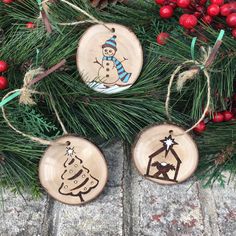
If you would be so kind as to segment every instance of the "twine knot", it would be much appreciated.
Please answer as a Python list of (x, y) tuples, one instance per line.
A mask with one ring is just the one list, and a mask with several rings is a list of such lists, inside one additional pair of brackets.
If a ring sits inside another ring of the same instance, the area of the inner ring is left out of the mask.
[(174, 77), (184, 65), (190, 63), (188, 64), (193, 64), (193, 66), (186, 70), (182, 72), (178, 75), (178, 77), (176, 85), (177, 91), (181, 91), (183, 87), (188, 80), (192, 80), (195, 79), (197, 74), (202, 70), (208, 69), (207, 68), (207, 63), (212, 53), (212, 47), (208, 47), (207, 51), (204, 47), (201, 47), (201, 57), (199, 61), (193, 60), (188, 60), (183, 63), (178, 67), (178, 71), (176, 71), (172, 74), (174, 74)]
[(33, 99), (32, 97), (32, 93), (36, 91), (30, 89), (31, 84), (30, 83), (34, 78), (36, 76), (43, 73), (43, 69), (42, 68), (38, 68), (38, 69), (29, 70), (25, 75), (24, 77), (24, 81), (23, 86), (20, 90), (21, 90), (20, 99), (19, 97), (19, 102), (20, 104), (29, 105), (31, 106), (36, 104)]

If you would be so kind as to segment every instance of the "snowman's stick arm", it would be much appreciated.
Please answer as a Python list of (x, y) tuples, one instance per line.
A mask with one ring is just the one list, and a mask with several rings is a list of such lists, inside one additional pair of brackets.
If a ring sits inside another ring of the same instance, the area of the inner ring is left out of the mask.
[(102, 68), (103, 66), (97, 59), (96, 57), (94, 63), (99, 64)]
[(123, 59), (121, 62), (121, 63), (129, 59), (125, 58), (124, 56)]

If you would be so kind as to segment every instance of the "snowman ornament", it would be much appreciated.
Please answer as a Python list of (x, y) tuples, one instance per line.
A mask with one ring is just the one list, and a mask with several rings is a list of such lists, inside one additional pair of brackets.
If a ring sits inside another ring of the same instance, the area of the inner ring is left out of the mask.
[(96, 57), (94, 63), (99, 64), (98, 75), (95, 79), (95, 81), (103, 84), (104, 86), (109, 87), (116, 85), (119, 86), (124, 86), (131, 85), (128, 83), (132, 74), (127, 72), (126, 71), (124, 67), (125, 61), (129, 60), (123, 56), (123, 60), (119, 60), (115, 57), (117, 50), (117, 45), (116, 40), (117, 36), (113, 34), (113, 37), (107, 40), (102, 46), (102, 54), (103, 52), (102, 62), (100, 63)]
[[(88, 86), (98, 92), (109, 94), (120, 92), (127, 89), (133, 85), (137, 79), (141, 71), (143, 63), (143, 53), (141, 45), (137, 37), (131, 30), (124, 26), (112, 23), (108, 23), (105, 28), (104, 25), (95, 25), (91, 27), (84, 33), (79, 42), (77, 53), (77, 63), (78, 69), (83, 80)], [(111, 32), (108, 28), (113, 30)]]

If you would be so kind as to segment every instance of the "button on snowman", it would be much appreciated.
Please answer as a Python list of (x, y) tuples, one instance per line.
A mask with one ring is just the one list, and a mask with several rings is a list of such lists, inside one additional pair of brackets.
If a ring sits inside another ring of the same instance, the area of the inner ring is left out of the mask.
[(128, 73), (125, 69), (125, 62), (129, 60), (125, 58), (124, 56), (122, 60), (117, 59), (115, 56), (117, 52), (117, 45), (116, 40), (117, 36), (115, 34), (114, 36), (107, 40), (102, 46), (102, 52), (103, 56), (101, 62), (99, 62), (99, 60), (96, 56), (94, 63), (98, 64), (99, 68), (98, 69), (98, 74), (96, 78), (93, 80), (95, 81), (102, 84), (107, 87), (111, 87), (115, 85), (122, 87), (130, 85), (129, 81), (132, 75), (132, 73)]

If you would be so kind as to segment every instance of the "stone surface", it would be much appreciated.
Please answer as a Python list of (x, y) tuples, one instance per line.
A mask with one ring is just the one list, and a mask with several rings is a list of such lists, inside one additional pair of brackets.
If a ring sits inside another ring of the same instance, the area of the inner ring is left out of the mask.
[(131, 161), (129, 155), (125, 155), (124, 149), (121, 143), (113, 143), (106, 147), (102, 147), (109, 167), (109, 181), (104, 191), (97, 199), (92, 202), (80, 207), (76, 206), (68, 206), (55, 201), (49, 197), (45, 196), (38, 200), (33, 200), (29, 195), (24, 194), (25, 201), (21, 196), (16, 196), (8, 191), (3, 194), (4, 201), (4, 205), (0, 221), (0, 236), (68, 236), (177, 236), (232, 236), (236, 235), (236, 200), (235, 187), (233, 182), (225, 188), (216, 185), (211, 189), (205, 189), (201, 187), (199, 183), (192, 179), (182, 184), (173, 186), (167, 186), (159, 185), (150, 181), (146, 180), (138, 174)]
[(42, 229), (41, 226), (43, 225), (45, 213), (47, 206), (48, 202), (47, 197), (43, 197), (37, 200), (33, 200), (31, 196), (24, 194), (24, 198), (21, 196), (17, 195), (7, 190), (3, 194), (3, 204), (1, 204), (1, 208), (0, 229), (0, 236), (11, 236), (20, 235), (24, 236), (35, 235), (40, 235)]

